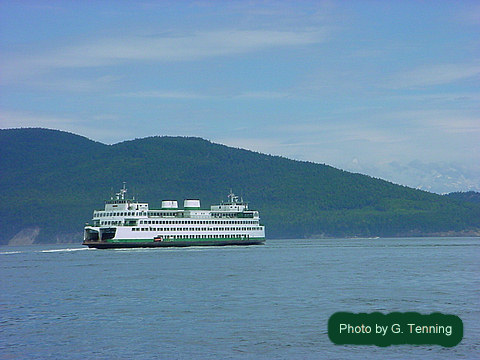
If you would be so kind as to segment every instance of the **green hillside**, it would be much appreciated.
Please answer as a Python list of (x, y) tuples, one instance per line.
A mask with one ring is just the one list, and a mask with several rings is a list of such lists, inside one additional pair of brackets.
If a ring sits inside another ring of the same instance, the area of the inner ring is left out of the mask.
[(469, 192), (454, 192), (444, 195), (452, 199), (459, 201), (462, 201), (476, 203), (480, 203), (480, 193), (472, 191), (467, 191)]
[(171, 137), (152, 137), (106, 145), (70, 133), (43, 129), (11, 129), (0, 131), (0, 174), (1, 197), (0, 202), (0, 243), (6, 243), (19, 231), (26, 228), (41, 228), (36, 242), (52, 242), (58, 239), (79, 241), (84, 223), (90, 220), (93, 209), (101, 209), (104, 201), (126, 181), (130, 192), (153, 207), (158, 207), (163, 199), (174, 199), (199, 198), (204, 208), (223, 200), (231, 189), (249, 201), (251, 207), (259, 210), (269, 238), (332, 236), (390, 236), (472, 232), (478, 232), (480, 228), (480, 205), (408, 188), (366, 176), (342, 171), (326, 165), (296, 161), (216, 144), (199, 138)]

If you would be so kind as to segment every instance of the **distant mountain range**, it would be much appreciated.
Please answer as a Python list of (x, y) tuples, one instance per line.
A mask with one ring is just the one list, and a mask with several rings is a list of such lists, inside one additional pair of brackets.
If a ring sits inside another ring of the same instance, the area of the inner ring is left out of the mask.
[(32, 128), (0, 130), (0, 183), (2, 195), (0, 205), (0, 244), (38, 242), (80, 242), (84, 223), (91, 219), (92, 211), (103, 207), (103, 200), (107, 198), (125, 182), (131, 193), (156, 208), (163, 199), (199, 198), (205, 208), (224, 199), (231, 188), (250, 202), (250, 207), (259, 210), (269, 238), (358, 237), (446, 235), (480, 235), (480, 202), (470, 200), (478, 195), (459, 195), (443, 196), (394, 184), (383, 180), (339, 170), (327, 165), (293, 160), (215, 144), (199, 138), (175, 137), (151, 137), (107, 145), (74, 134), (53, 130)]
[(357, 159), (351, 163), (345, 164), (344, 168), (350, 171), (366, 174), (409, 186), (410, 187), (440, 194), (463, 191), (480, 191), (480, 164), (468, 167), (463, 164), (451, 162), (443, 162), (427, 163), (417, 160), (406, 163), (402, 163), (395, 161), (387, 163), (366, 165)]

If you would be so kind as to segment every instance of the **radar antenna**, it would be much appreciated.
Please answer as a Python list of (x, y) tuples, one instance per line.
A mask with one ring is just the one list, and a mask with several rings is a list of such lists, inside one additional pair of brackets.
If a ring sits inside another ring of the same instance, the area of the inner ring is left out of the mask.
[(238, 196), (236, 196), (233, 192), (231, 188), (230, 190), (230, 194), (228, 195), (228, 199), (229, 198), (231, 203), (237, 203), (238, 201)]
[(123, 182), (123, 188), (121, 188), (119, 193), (116, 194), (117, 201), (118, 200), (123, 200), (125, 199), (125, 195), (127, 191), (126, 186), (126, 182)]

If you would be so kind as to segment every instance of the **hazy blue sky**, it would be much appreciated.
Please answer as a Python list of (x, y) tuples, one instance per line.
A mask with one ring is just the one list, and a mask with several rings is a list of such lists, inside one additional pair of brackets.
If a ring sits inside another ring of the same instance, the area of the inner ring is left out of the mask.
[(480, 188), (480, 3), (476, 1), (112, 1), (0, 1), (0, 124), (2, 128), (23, 127), (45, 127), (69, 131), (106, 143), (155, 135), (197, 136), (224, 144), (297, 159), (318, 162), (440, 192)]

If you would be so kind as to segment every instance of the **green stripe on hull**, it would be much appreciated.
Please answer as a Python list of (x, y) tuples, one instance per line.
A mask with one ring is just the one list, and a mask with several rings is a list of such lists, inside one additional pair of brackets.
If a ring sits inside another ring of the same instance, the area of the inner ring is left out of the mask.
[(260, 245), (265, 242), (265, 238), (256, 238), (216, 238), (194, 239), (173, 239), (169, 241), (157, 241), (141, 239), (129, 239), (115, 240), (111, 239), (107, 241), (85, 241), (83, 244), (93, 248), (125, 248), (148, 247), (177, 247), (200, 246), (215, 246), (238, 245)]
[(148, 243), (161, 242), (165, 243), (184, 242), (212, 242), (216, 241), (220, 242), (231, 241), (265, 241), (265, 238), (261, 237), (252, 237), (248, 238), (238, 237), (233, 238), (194, 238), (172, 239), (165, 239), (162, 241), (156, 241), (153, 239), (110, 239), (103, 241), (109, 243)]

